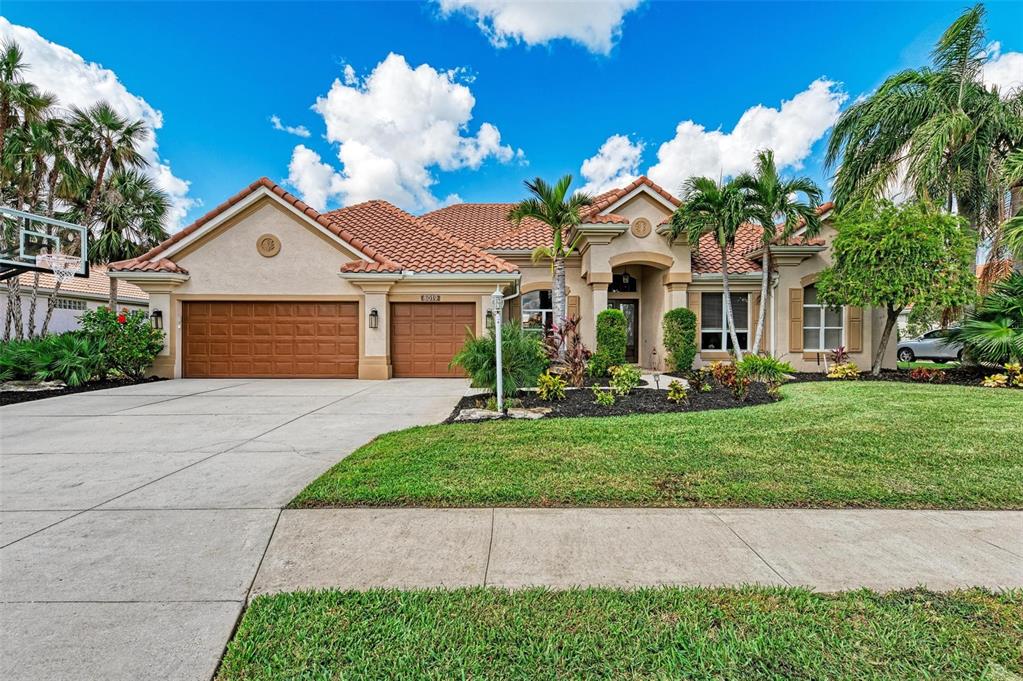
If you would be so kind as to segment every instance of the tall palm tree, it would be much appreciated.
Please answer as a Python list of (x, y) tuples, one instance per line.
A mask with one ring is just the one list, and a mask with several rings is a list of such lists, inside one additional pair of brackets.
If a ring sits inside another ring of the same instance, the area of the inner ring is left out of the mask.
[(749, 194), (757, 210), (756, 222), (762, 229), (762, 275), (759, 311), (752, 348), (754, 352), (758, 352), (766, 318), (768, 287), (770, 275), (770, 247), (776, 240), (787, 241), (799, 229), (803, 229), (803, 235), (808, 238), (816, 236), (820, 230), (820, 220), (818, 211), (822, 198), (822, 189), (809, 177), (801, 177), (784, 180), (780, 177), (772, 150), (764, 150), (757, 154), (754, 173), (743, 173), (735, 179), (735, 183)]
[[(547, 258), (551, 261), (553, 274), (552, 297), (554, 324), (561, 328), (567, 317), (567, 307), (565, 261), (575, 249), (577, 241), (565, 245), (571, 229), (581, 222), (580, 210), (593, 202), (588, 194), (577, 192), (568, 197), (568, 191), (573, 179), (570, 174), (563, 176), (553, 187), (540, 177), (524, 183), (531, 196), (512, 207), (506, 218), (518, 225), (527, 218), (536, 220), (548, 226), (552, 233), (552, 246), (540, 247), (533, 252), (534, 263)], [(565, 349), (563, 344), (559, 349), (559, 355), (563, 356)]]
[[(96, 205), (90, 241), (89, 259), (92, 264), (101, 264), (133, 258), (150, 249), (168, 237), (163, 223), (169, 206), (169, 198), (149, 176), (135, 170), (116, 170), (106, 180), (107, 186)], [(110, 308), (117, 309), (117, 279), (110, 278)], [(93, 192), (92, 185), (86, 185), (84, 194), (89, 197)], [(68, 216), (73, 219), (77, 216), (77, 209), (71, 211)]]
[(120, 115), (106, 102), (100, 102), (86, 109), (72, 107), (70, 123), (80, 165), (94, 172), (95, 181), (87, 198), (82, 216), (82, 225), (89, 226), (101, 193), (105, 188), (104, 180), (109, 169), (116, 170), (145, 167), (146, 162), (137, 149), (149, 132), (143, 121), (131, 121)]
[(932, 66), (903, 71), (888, 78), (877, 91), (846, 109), (835, 125), (828, 145), (826, 164), (837, 167), (833, 194), (839, 208), (856, 199), (880, 197), (900, 183), (920, 199), (933, 200), (961, 213), (986, 237), (998, 223), (999, 203), (1004, 195), (1004, 186), (996, 179), (1002, 159), (1023, 143), (1023, 89), (1005, 93), (983, 84), (982, 69), (990, 57), (983, 26), (984, 6), (977, 5), (963, 13), (942, 35), (932, 53)]
[(670, 222), (670, 240), (685, 236), (694, 252), (700, 247), (700, 238), (707, 234), (711, 235), (720, 250), (722, 283), (727, 326), (732, 347), (738, 360), (742, 360), (743, 352), (737, 338), (730, 296), (730, 288), (728, 276), (728, 252), (734, 245), (739, 230), (742, 225), (757, 219), (759, 210), (750, 193), (733, 180), (722, 184), (706, 177), (693, 177), (685, 182), (681, 204), (672, 215)]

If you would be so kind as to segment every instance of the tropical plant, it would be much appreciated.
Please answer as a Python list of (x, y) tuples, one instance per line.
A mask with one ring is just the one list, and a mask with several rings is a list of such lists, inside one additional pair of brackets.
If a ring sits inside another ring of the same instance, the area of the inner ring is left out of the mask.
[(1008, 376), (1003, 373), (997, 373), (986, 376), (981, 383), (982, 387), (1002, 388), (1009, 387)]
[(553, 363), (558, 363), (562, 374), (568, 377), (568, 381), (575, 387), (581, 387), (584, 382), (588, 364), (591, 354), (583, 343), (579, 329), (580, 319), (578, 315), (574, 315), (560, 324), (553, 324), (550, 330), (546, 335), (544, 341), (544, 347), (549, 360)]
[(605, 390), (598, 386), (593, 386), (591, 389), (595, 399), (595, 403), (599, 405), (608, 407), (614, 405), (616, 401), (615, 393), (610, 390)]
[(92, 380), (104, 372), (106, 353), (105, 343), (102, 339), (76, 332), (70, 332), (42, 338), (38, 343), (34, 360), (35, 367), (34, 378), (41, 381), (60, 380), (70, 387), (77, 387)]
[[(536, 220), (548, 226), (552, 235), (552, 245), (535, 248), (532, 261), (550, 260), (553, 274), (552, 291), (553, 323), (558, 326), (567, 319), (567, 304), (565, 260), (574, 252), (578, 239), (566, 244), (572, 230), (581, 220), (580, 210), (591, 203), (591, 198), (588, 194), (577, 192), (568, 197), (568, 191), (572, 181), (572, 175), (565, 175), (553, 186), (538, 177), (531, 181), (527, 180), (524, 184), (532, 196), (519, 202), (510, 209), (506, 218), (517, 225), (526, 219)], [(564, 349), (559, 357), (563, 359)]]
[[(504, 396), (514, 396), (519, 389), (536, 385), (537, 379), (548, 367), (548, 361), (541, 342), (535, 335), (524, 331), (516, 325), (502, 325), (502, 367)], [(486, 335), (476, 337), (468, 334), (464, 345), (451, 361), (450, 366), (459, 366), (470, 376), (474, 387), (487, 389), (495, 393), (497, 384), (495, 332), (491, 326)]]
[(833, 192), (839, 208), (857, 199), (881, 197), (901, 185), (920, 200), (932, 199), (966, 216), (972, 225), (983, 234), (996, 225), (1006, 188), (998, 176), (1009, 154), (1023, 144), (1023, 90), (1001, 91), (984, 83), (983, 69), (992, 56), (983, 25), (984, 7), (978, 4), (963, 13), (943, 34), (932, 51), (932, 66), (905, 70), (888, 78), (875, 92), (848, 107), (836, 123), (827, 149), (826, 164), (838, 165)]
[(910, 370), (909, 376), (912, 380), (933, 383), (943, 383), (947, 376), (945, 371), (941, 369), (933, 369), (922, 367), (918, 367)]
[(768, 355), (760, 355), (749, 353), (741, 360), (737, 362), (736, 367), (739, 374), (753, 381), (773, 385), (779, 385), (790, 377), (796, 370), (790, 364)]
[(827, 374), (828, 379), (845, 379), (854, 380), (858, 378), (860, 373), (857, 365), (851, 361), (832, 365)]
[(639, 369), (631, 365), (624, 364), (611, 367), (609, 371), (610, 375), (609, 385), (611, 389), (616, 395), (623, 396), (628, 394), (642, 383), (642, 377)]
[(153, 328), (148, 315), (140, 310), (114, 312), (107, 308), (99, 308), (85, 312), (80, 318), (82, 331), (91, 338), (102, 342), (106, 366), (136, 380), (143, 377), (163, 347), (164, 341), (164, 331)]
[(668, 384), (667, 396), (666, 396), (669, 401), (679, 404), (686, 402), (688, 399), (688, 392), (686, 384), (679, 380), (673, 380)]
[(943, 342), (963, 347), (964, 356), (972, 361), (1000, 365), (1023, 360), (1023, 273), (1015, 272), (1005, 279), (995, 284), (991, 292), (980, 300), (975, 309), (969, 312), (959, 326), (950, 328)]
[(617, 309), (609, 308), (600, 312), (597, 317), (596, 332), (597, 347), (590, 360), (588, 370), (591, 376), (599, 377), (606, 376), (611, 367), (624, 364), (627, 344), (627, 323), (623, 312)]
[(560, 400), (565, 399), (566, 393), (567, 383), (563, 377), (546, 372), (538, 377), (537, 382), (537, 392), (538, 396), (541, 400), (548, 401)]
[(667, 352), (666, 362), (669, 371), (676, 373), (690, 372), (697, 353), (696, 337), (697, 319), (695, 313), (687, 308), (675, 308), (665, 313), (663, 320), (663, 342)]
[(744, 173), (735, 178), (736, 184), (748, 192), (757, 212), (753, 221), (761, 227), (762, 270), (759, 312), (752, 347), (756, 352), (760, 347), (761, 338), (766, 321), (768, 286), (771, 271), (770, 256), (771, 246), (779, 241), (784, 244), (799, 231), (804, 239), (816, 237), (820, 230), (820, 218), (819, 209), (822, 198), (822, 189), (809, 177), (800, 177), (783, 180), (779, 174), (773, 151), (765, 150), (757, 154), (754, 173)]
[(879, 340), (871, 369), (874, 375), (879, 374), (888, 344), (899, 315), (909, 305), (933, 305), (945, 308), (962, 306), (973, 300), (976, 282), (972, 267), (975, 238), (961, 218), (943, 213), (924, 203), (909, 203), (897, 206), (890, 202), (867, 203), (841, 212), (836, 221), (837, 234), (832, 245), (832, 265), (821, 272), (817, 285), (818, 296), (825, 304), (881, 308), (886, 314), (885, 325)]
[(707, 177), (689, 178), (684, 187), (682, 202), (671, 217), (669, 237), (673, 241), (685, 235), (694, 253), (701, 247), (701, 237), (707, 234), (711, 235), (721, 254), (721, 273), (727, 325), (733, 351), (740, 360), (743, 354), (737, 339), (730, 297), (730, 289), (728, 277), (728, 252), (734, 245), (736, 237), (741, 226), (756, 219), (759, 210), (752, 200), (750, 194), (734, 181), (720, 184)]

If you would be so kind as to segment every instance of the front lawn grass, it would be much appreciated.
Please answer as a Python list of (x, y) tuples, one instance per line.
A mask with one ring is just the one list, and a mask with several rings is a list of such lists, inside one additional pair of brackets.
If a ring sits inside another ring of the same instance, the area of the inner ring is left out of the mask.
[(296, 679), (563, 679), (568, 678), (749, 679), (999, 679), (1023, 672), (1023, 592), (994, 594), (980, 590), (940, 593), (915, 590), (882, 595), (865, 590), (832, 595), (817, 594), (797, 588), (749, 588), (733, 589), (675, 588), (628, 591), (600, 589), (566, 591), (478, 589), (449, 591), (302, 592), (259, 597), (252, 602), (226, 652), (218, 677), (221, 681)]
[(300, 493), (292, 507), (351, 506), (696, 506), (1023, 509), (1023, 393), (1016, 390), (877, 382), (808, 382), (783, 386), (784, 399), (774, 404), (728, 410), (599, 418), (551, 419), (528, 422), (510, 421), (418, 427), (381, 436), (340, 462)]
[(954, 360), (951, 360), (945, 363), (934, 362), (925, 360), (917, 360), (909, 362), (897, 362), (898, 369), (907, 371), (916, 368), (939, 369), (943, 370), (952, 369), (956, 369), (960, 367), (960, 363)]

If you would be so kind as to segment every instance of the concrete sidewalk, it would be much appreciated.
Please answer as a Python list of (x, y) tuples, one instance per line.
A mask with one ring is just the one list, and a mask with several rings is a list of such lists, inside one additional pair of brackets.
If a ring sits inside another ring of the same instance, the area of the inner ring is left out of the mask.
[(750, 584), (807, 586), (824, 592), (867, 587), (884, 591), (923, 585), (937, 591), (978, 585), (995, 589), (1023, 587), (1023, 512), (718, 509), (325, 509), (283, 511), (250, 595), (336, 586), (343, 589), (487, 586), (514, 588), (525, 587), (696, 585), (716, 586)]

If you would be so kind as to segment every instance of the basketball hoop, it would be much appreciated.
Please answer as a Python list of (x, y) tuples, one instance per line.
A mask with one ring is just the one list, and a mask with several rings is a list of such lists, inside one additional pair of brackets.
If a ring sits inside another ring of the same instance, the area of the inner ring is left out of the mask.
[(62, 254), (48, 254), (44, 253), (36, 256), (36, 264), (41, 267), (51, 270), (56, 280), (63, 283), (71, 278), (80, 271), (82, 261), (81, 257)]

